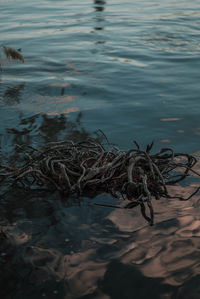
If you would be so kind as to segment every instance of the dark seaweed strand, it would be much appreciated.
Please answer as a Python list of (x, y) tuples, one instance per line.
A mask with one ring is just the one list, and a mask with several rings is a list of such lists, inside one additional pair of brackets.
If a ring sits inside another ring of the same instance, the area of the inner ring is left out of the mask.
[[(23, 188), (29, 187), (30, 189), (34, 187), (58, 190), (67, 201), (69, 195), (74, 195), (78, 197), (86, 195), (92, 197), (101, 193), (109, 193), (117, 198), (120, 196), (122, 200), (128, 200), (129, 202), (124, 208), (133, 208), (139, 205), (144, 218), (152, 225), (154, 221), (154, 214), (152, 200), (153, 198), (160, 199), (161, 197), (174, 198), (182, 200), (188, 200), (200, 190), (200, 186), (187, 198), (169, 196), (167, 188), (168, 185), (174, 185), (183, 180), (192, 172), (200, 176), (199, 174), (192, 169), (197, 161), (192, 155), (181, 153), (175, 153), (171, 148), (164, 148), (155, 154), (151, 154), (153, 143), (147, 146), (145, 151), (141, 150), (139, 144), (135, 141), (136, 148), (126, 151), (120, 150), (111, 144), (103, 133), (103, 136), (106, 140), (105, 145), (95, 140), (91, 139), (76, 143), (69, 140), (58, 142), (47, 143), (41, 150), (30, 146), (17, 146), (21, 154), (24, 155), (24, 165), (21, 167), (11, 167), (0, 164), (0, 185), (6, 184), (6, 182), (18, 184)], [(119, 208), (119, 206), (94, 203), (96, 205), (114, 207)], [(146, 207), (148, 211), (149, 216), (147, 216)]]

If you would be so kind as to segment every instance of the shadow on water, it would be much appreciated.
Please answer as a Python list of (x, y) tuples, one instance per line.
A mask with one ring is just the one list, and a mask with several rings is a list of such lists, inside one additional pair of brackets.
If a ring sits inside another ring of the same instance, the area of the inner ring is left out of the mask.
[(109, 298), (124, 298), (128, 299), (135, 298), (142, 298), (140, 299), (152, 298), (157, 299), (161, 298), (164, 294), (168, 295), (174, 291), (174, 287), (162, 283), (162, 279), (158, 278), (152, 278), (144, 277), (138, 269), (129, 265), (125, 265), (114, 259), (108, 266), (105, 274), (103, 280), (99, 284), (100, 289), (105, 293), (109, 295)]
[[(163, 280), (160, 278), (156, 278), (144, 277), (138, 269), (129, 265), (125, 265), (114, 259), (108, 266), (105, 274), (103, 280), (99, 284), (99, 288), (105, 293), (109, 295), (109, 298), (114, 298), (118, 299), (123, 298), (129, 299), (134, 298), (142, 298), (140, 299), (152, 298), (156, 299), (163, 298), (173, 298), (171, 299), (180, 298), (191, 298), (195, 299), (199, 298), (199, 292), (200, 290), (198, 282), (200, 278), (200, 275), (198, 275), (193, 279), (188, 280), (188, 282), (178, 290), (173, 286), (163, 283)], [(195, 291), (191, 294), (191, 285)], [(85, 296), (84, 298), (92, 298), (94, 297)]]

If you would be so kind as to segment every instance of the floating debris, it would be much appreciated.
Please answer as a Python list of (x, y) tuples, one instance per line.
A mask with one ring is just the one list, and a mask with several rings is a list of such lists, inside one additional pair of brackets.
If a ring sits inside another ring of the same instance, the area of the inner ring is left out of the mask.
[[(136, 141), (134, 141), (135, 147), (127, 151), (121, 150), (110, 144), (105, 135), (106, 145), (93, 139), (76, 143), (72, 141), (53, 142), (46, 144), (43, 148), (39, 149), (29, 146), (17, 146), (18, 152), (22, 153), (25, 161), (22, 167), (11, 167), (0, 164), (0, 185), (8, 183), (17, 184), (23, 187), (32, 189), (36, 187), (59, 191), (62, 196), (67, 200), (69, 196), (74, 195), (78, 198), (82, 196), (94, 197), (99, 194), (104, 193), (108, 193), (118, 199), (131, 201), (124, 208), (133, 208), (139, 205), (143, 216), (152, 226), (154, 221), (154, 214), (152, 202), (153, 198), (157, 200), (163, 197), (172, 198), (168, 192), (167, 186), (176, 184), (185, 179), (191, 171), (197, 174), (192, 168), (197, 162), (196, 158), (188, 154), (176, 153), (170, 148), (162, 148), (158, 153), (150, 154), (153, 146), (153, 142), (145, 148), (147, 150), (142, 150)], [(199, 187), (196, 191), (187, 198), (177, 197), (172, 197), (182, 200), (188, 200), (199, 191)], [(121, 206), (114, 206), (110, 205), (96, 204), (97, 205), (121, 208)], [(147, 216), (146, 207), (149, 211)]]
[(13, 58), (11, 59), (18, 60), (19, 60), (24, 63), (24, 58), (22, 54), (21, 54), (19, 50), (20, 50), (22, 49), (17, 50), (4, 46), (3, 45), (3, 49), (5, 54), (7, 58), (8, 59)]

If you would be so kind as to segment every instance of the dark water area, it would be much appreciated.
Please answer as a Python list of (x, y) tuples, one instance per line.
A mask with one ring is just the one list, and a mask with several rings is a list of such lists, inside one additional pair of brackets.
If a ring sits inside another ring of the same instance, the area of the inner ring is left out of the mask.
[[(0, 1), (0, 45), (20, 49), (25, 59), (25, 63), (7, 60), (1, 46), (0, 51), (1, 72), (0, 77), (0, 163), (14, 166), (19, 157), (15, 149), (16, 144), (24, 144), (39, 147), (50, 141), (61, 141), (67, 139), (78, 141), (97, 136), (98, 128), (105, 132), (109, 140), (124, 150), (133, 147), (133, 139), (143, 146), (155, 140), (155, 151), (163, 147), (170, 147), (179, 152), (187, 152), (199, 157), (199, 146), (200, 124), (199, 118), (200, 102), (199, 70), (200, 66), (200, 1), (173, 1), (104, 1), (37, 1)], [(82, 198), (81, 202), (61, 199), (59, 194), (35, 190), (29, 192), (13, 186), (5, 195), (1, 185), (0, 198), (0, 297), (8, 299), (41, 298), (88, 298), (129, 298), (200, 298), (200, 199), (198, 194), (188, 201), (184, 202), (177, 199), (163, 199), (153, 202), (155, 213), (155, 226), (149, 226), (137, 208), (130, 210), (117, 209), (95, 206), (93, 202), (119, 204), (111, 196), (103, 194), (94, 199)], [(187, 196), (199, 185), (199, 179), (194, 177), (185, 184), (170, 187), (170, 194)], [(196, 170), (200, 168), (198, 162)]]

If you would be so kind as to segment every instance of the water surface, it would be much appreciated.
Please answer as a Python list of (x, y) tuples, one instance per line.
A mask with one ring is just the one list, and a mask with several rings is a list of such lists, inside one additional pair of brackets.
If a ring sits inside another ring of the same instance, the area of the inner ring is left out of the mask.
[[(26, 63), (5, 60), (4, 52), (0, 50), (2, 71), (0, 75), (0, 115), (1, 159), (6, 163), (15, 163), (14, 145), (26, 143), (39, 147), (49, 141), (58, 141), (67, 138), (78, 140), (93, 136), (98, 129), (103, 130), (109, 139), (123, 149), (131, 148), (133, 139), (143, 146), (154, 140), (156, 150), (162, 147), (172, 147), (177, 151), (198, 154), (200, 129), (199, 117), (200, 101), (199, 69), (200, 65), (200, 5), (199, 1), (134, 1), (60, 1), (10, 1), (0, 1), (1, 18), (0, 23), (1, 45), (21, 50)], [(136, 208), (130, 212), (89, 205), (91, 201), (85, 198), (81, 206), (74, 205), (70, 206), (60, 200), (57, 194), (28, 193), (16, 188), (1, 198), (1, 225), (0, 292), (4, 298), (127, 298), (160, 298), (200, 298), (199, 282), (200, 266), (199, 252), (200, 244), (199, 195), (187, 202), (163, 199), (154, 203), (155, 213), (155, 226), (149, 227)], [(188, 188), (174, 187), (170, 192), (187, 195), (199, 182), (194, 180)], [(107, 195), (97, 197), (96, 202), (112, 202), (112, 198)]]

